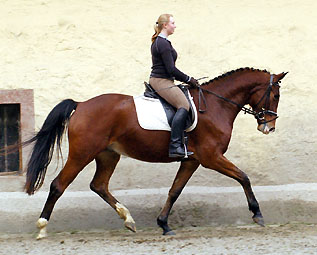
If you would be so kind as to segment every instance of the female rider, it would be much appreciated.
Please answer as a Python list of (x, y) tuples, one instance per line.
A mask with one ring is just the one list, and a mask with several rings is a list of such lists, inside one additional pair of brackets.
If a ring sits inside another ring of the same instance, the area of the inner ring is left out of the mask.
[[(168, 39), (169, 35), (173, 34), (176, 27), (174, 19), (171, 14), (161, 14), (159, 17), (154, 28), (156, 33), (152, 37), (151, 53), (152, 55), (152, 69), (149, 82), (155, 91), (169, 103), (174, 106), (177, 110), (172, 122), (171, 129), (171, 136), (169, 148), (169, 157), (185, 157), (185, 150), (182, 141), (183, 134), (185, 127), (186, 119), (188, 115), (189, 107), (189, 103), (186, 97), (180, 88), (174, 85), (174, 81), (175, 79), (179, 81), (184, 82), (192, 86), (200, 86), (197, 80), (185, 74), (175, 67), (175, 62), (177, 58), (177, 53)], [(194, 152), (187, 152), (187, 155), (192, 155)]]

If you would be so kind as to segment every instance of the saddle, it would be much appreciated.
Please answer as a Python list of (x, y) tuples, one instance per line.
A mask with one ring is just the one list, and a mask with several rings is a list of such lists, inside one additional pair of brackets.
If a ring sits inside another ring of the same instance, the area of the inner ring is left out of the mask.
[[(167, 119), (169, 126), (171, 126), (175, 114), (177, 110), (175, 107), (170, 104), (155, 91), (149, 83), (145, 82), (144, 81), (145, 89), (144, 96), (148, 98), (158, 99), (161, 103), (164, 109)], [(195, 105), (194, 105), (192, 100), (190, 100), (191, 97), (189, 91), (187, 87), (182, 85), (177, 85), (183, 92), (185, 95), (189, 103), (190, 107), (188, 116), (186, 122), (185, 130), (189, 129), (189, 128), (195, 124), (196, 127), (196, 125), (195, 121), (196, 117), (196, 110)]]

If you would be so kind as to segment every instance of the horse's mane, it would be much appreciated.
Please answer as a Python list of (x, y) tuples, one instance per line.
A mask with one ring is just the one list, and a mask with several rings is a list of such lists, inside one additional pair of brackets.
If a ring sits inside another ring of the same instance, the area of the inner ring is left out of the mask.
[(255, 71), (259, 72), (270, 73), (270, 72), (264, 69), (264, 70), (257, 69), (248, 67), (243, 67), (245, 68), (241, 68), (227, 72), (216, 77), (208, 81), (201, 84), (201, 86), (209, 84), (215, 81), (217, 81), (224, 78), (229, 76), (233, 74), (234, 73), (245, 71), (250, 71), (255, 72)]

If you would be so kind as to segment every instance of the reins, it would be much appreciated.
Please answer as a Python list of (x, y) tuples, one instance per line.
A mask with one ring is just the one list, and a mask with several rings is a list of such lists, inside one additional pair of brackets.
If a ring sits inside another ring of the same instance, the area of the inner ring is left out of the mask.
[[(206, 100), (202, 91), (206, 92), (215, 96), (227, 102), (237, 106), (237, 107), (241, 108), (241, 109), (245, 114), (247, 113), (255, 116), (256, 119), (258, 114), (259, 115), (260, 114), (255, 111), (231, 100), (215, 93), (209, 90), (199, 87), (199, 103), (201, 100), (201, 96), (203, 99), (203, 101), (206, 102)], [(199, 104), (199, 112), (203, 113), (207, 110), (201, 110), (200, 103)], [(205, 102), (205, 104), (207, 109), (207, 104)]]

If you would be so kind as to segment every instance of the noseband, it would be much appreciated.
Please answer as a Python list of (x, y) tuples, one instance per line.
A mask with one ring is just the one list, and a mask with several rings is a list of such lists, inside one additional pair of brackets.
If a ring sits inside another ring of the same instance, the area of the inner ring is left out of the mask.
[[(258, 102), (254, 107), (255, 109), (264, 99), (265, 101), (264, 107), (262, 107), (261, 111), (255, 111), (250, 108), (247, 108), (227, 98), (221, 96), (209, 90), (201, 88), (201, 86), (199, 86), (199, 112), (203, 113), (204, 112), (205, 112), (207, 108), (207, 104), (205, 98), (203, 94), (204, 91), (217, 97), (225, 101), (235, 105), (239, 107), (245, 114), (247, 113), (252, 115), (257, 119), (259, 124), (264, 124), (268, 123), (277, 119), (278, 117), (277, 113), (273, 111), (267, 109), (270, 104), (270, 94), (272, 90), (272, 86), (274, 85), (279, 86), (278, 82), (273, 82), (274, 76), (272, 73), (270, 77), (270, 82), (265, 92), (261, 98)], [(269, 121), (265, 120), (265, 115), (267, 114), (275, 117)], [(205, 106), (205, 109), (201, 109), (201, 104), (202, 100)]]

